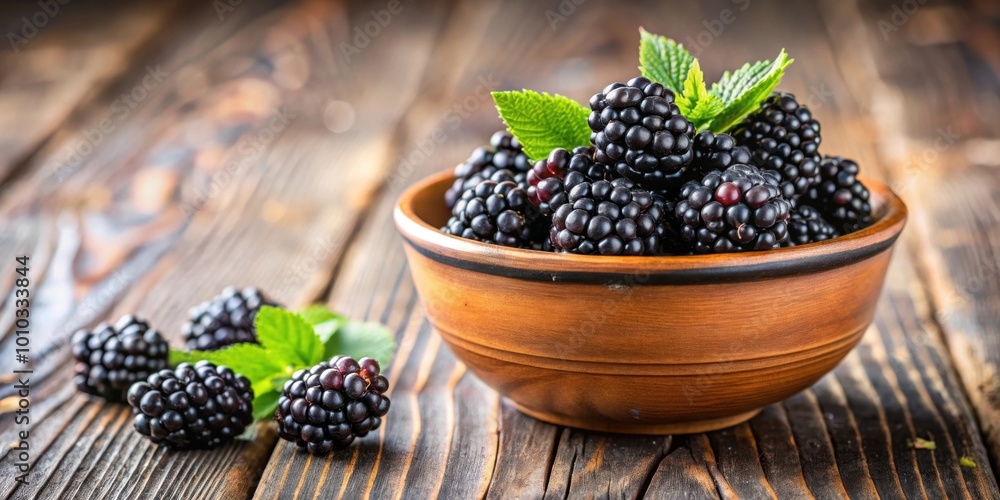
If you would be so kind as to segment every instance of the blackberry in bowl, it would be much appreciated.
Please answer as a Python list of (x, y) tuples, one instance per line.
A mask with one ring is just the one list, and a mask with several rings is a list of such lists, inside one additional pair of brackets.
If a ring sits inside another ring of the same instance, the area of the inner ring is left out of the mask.
[(400, 198), (394, 213), (415, 284), (431, 323), (454, 353), (474, 374), (509, 399), (520, 411), (547, 422), (600, 431), (642, 434), (702, 433), (747, 421), (764, 407), (808, 387), (834, 368), (859, 341), (872, 320), (894, 245), (906, 222), (906, 206), (883, 184), (865, 179), (873, 222), (864, 228), (836, 238), (762, 251), (665, 256), (585, 255), (505, 247), (449, 235), (438, 230), (451, 215), (440, 199), (455, 179), (450, 172), (435, 175), (409, 188)]

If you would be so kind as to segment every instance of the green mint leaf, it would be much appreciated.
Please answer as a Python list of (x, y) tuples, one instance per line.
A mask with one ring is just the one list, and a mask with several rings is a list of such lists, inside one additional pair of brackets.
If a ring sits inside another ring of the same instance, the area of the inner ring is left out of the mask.
[(310, 325), (315, 325), (336, 319), (347, 320), (343, 316), (331, 310), (328, 306), (321, 304), (315, 304), (302, 309), (299, 313)]
[(169, 361), (172, 366), (184, 362), (194, 364), (202, 360), (206, 360), (218, 366), (227, 366), (236, 373), (244, 376), (253, 383), (271, 376), (275, 373), (284, 371), (287, 367), (280, 363), (261, 346), (256, 344), (243, 343), (229, 346), (219, 350), (211, 351), (189, 351), (171, 350), (169, 354)]
[(326, 305), (317, 304), (308, 307), (298, 313), (308, 322), (313, 325), (315, 334), (319, 337), (321, 343), (326, 343), (333, 334), (342, 326), (348, 322), (347, 318), (333, 311)]
[(501, 91), (491, 93), (500, 116), (509, 130), (520, 142), (527, 156), (532, 160), (544, 159), (553, 149), (560, 148), (571, 150), (577, 146), (589, 146), (591, 131), (588, 124), (590, 110), (570, 98), (527, 90), (521, 91)]
[(724, 109), (711, 121), (709, 128), (716, 133), (725, 132), (740, 122), (749, 114), (757, 110), (762, 102), (766, 99), (777, 86), (783, 75), (785, 68), (793, 62), (783, 48), (774, 61), (761, 61), (754, 64), (747, 64), (732, 73), (726, 72), (720, 80), (712, 86), (711, 93), (719, 97), (725, 105)]
[(347, 355), (357, 359), (364, 357), (374, 358), (381, 366), (385, 367), (391, 359), (396, 348), (394, 336), (387, 327), (379, 323), (352, 321), (342, 326), (326, 343), (324, 357), (331, 358), (336, 355)]
[(255, 318), (255, 328), (260, 345), (282, 365), (310, 366), (323, 360), (323, 346), (312, 325), (301, 315), (275, 307), (264, 306), (258, 312)]
[(253, 401), (253, 416), (255, 420), (268, 420), (273, 419), (282, 392), (276, 390), (272, 390), (267, 392), (259, 394), (256, 393)]
[(696, 58), (691, 65), (681, 91), (676, 97), (676, 103), (681, 113), (695, 125), (696, 129), (700, 129), (709, 123), (723, 108), (723, 102), (721, 98), (708, 91), (699, 62)]
[(689, 75), (689, 71), (695, 59), (683, 46), (668, 38), (650, 33), (640, 27), (639, 68), (642, 75), (665, 86), (676, 94), (680, 93), (686, 80)]

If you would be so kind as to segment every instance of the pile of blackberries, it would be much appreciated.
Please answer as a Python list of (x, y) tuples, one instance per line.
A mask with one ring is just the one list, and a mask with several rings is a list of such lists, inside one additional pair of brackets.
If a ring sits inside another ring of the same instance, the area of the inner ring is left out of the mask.
[[(204, 361), (195, 364), (181, 363), (173, 369), (168, 368), (169, 343), (144, 320), (128, 315), (112, 325), (102, 323), (92, 330), (80, 330), (72, 336), (72, 350), (75, 361), (75, 382), (80, 391), (116, 402), (127, 402), (133, 409), (135, 430), (155, 443), (177, 449), (202, 449), (219, 447), (240, 435), (253, 421), (253, 390), (249, 379), (227, 367)], [(285, 385), (276, 415), (280, 436), (296, 443), (314, 454), (325, 454), (332, 450), (347, 447), (357, 438), (379, 428), (391, 402), (385, 394), (390, 385), (374, 359), (364, 358), (358, 361), (346, 356), (338, 356), (295, 374)], [(236, 343), (257, 341), (253, 320), (262, 305), (275, 305), (256, 288), (237, 289), (229, 286), (217, 297), (191, 310), (184, 332), (188, 349), (215, 350)]]
[(823, 241), (864, 228), (873, 222), (868, 191), (857, 177), (858, 165), (849, 159), (820, 156), (820, 124), (792, 94), (775, 92), (729, 134), (698, 131), (679, 111), (671, 91), (641, 76), (624, 83), (613, 83), (591, 98), (588, 123), (592, 132), (590, 146), (567, 151), (560, 148), (529, 166), (516, 138), (505, 132), (494, 133), (490, 146), (477, 148), (470, 159), (455, 169), (456, 180), (444, 198), (453, 215), (442, 230), (453, 235), (499, 245), (565, 253), (611, 255), (678, 255), (766, 250)]

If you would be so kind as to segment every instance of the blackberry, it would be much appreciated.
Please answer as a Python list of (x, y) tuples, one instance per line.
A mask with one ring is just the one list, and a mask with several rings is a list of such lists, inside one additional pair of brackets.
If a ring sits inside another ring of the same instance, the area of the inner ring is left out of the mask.
[(675, 211), (682, 239), (691, 245), (695, 253), (720, 253), (777, 248), (787, 237), (787, 222), (791, 204), (781, 195), (778, 176), (773, 172), (762, 172), (751, 165), (737, 164), (721, 172), (710, 172), (700, 181), (687, 182), (682, 188)]
[(460, 198), (455, 204), (452, 211), (453, 215), (442, 229), (446, 233), (487, 243), (513, 247), (530, 247), (535, 238), (533, 229), (537, 213), (535, 208), (530, 204), (526, 190), (515, 183), (507, 171), (500, 171), (489, 180), (484, 180), (472, 188), (465, 190)]
[(839, 236), (838, 232), (835, 227), (825, 220), (817, 209), (807, 205), (801, 204), (792, 210), (787, 224), (789, 237), (782, 246), (794, 246), (827, 240)]
[(220, 295), (189, 310), (189, 320), (184, 324), (183, 331), (187, 348), (191, 350), (216, 350), (236, 343), (257, 343), (254, 327), (254, 319), (261, 306), (276, 306), (277, 304), (267, 298), (255, 287), (249, 287), (239, 291), (234, 287), (226, 287)]
[(591, 113), (588, 120), (592, 132), (591, 141), (596, 147), (594, 158), (598, 163), (612, 165), (617, 173), (632, 180), (646, 188), (653, 188), (680, 183), (684, 168), (691, 163), (694, 156), (692, 148), (694, 128), (691, 122), (681, 115), (674, 101), (674, 94), (659, 84), (640, 76), (630, 80), (625, 84), (617, 82), (609, 85), (602, 92), (593, 96), (590, 101)]
[(112, 401), (125, 402), (126, 391), (133, 382), (144, 380), (150, 374), (167, 367), (169, 346), (166, 340), (154, 329), (150, 328), (147, 322), (129, 315), (120, 318), (113, 327), (103, 322), (92, 331), (80, 330), (73, 334), (72, 341), (72, 351), (76, 361), (75, 368), (76, 374), (74, 380), (79, 390), (89, 394), (100, 396)]
[(826, 219), (845, 234), (853, 232), (872, 224), (874, 220), (872, 216), (868, 190), (857, 178), (859, 168), (856, 162), (839, 156), (823, 158), (820, 166), (821, 182), (809, 190), (805, 197), (809, 202), (820, 209)]
[(691, 166), (691, 172), (699, 178), (714, 170), (722, 171), (736, 164), (747, 164), (751, 162), (751, 152), (744, 146), (738, 146), (735, 140), (731, 135), (722, 133), (716, 134), (706, 130), (698, 133), (694, 139), (693, 151), (694, 155)]
[(278, 423), (278, 435), (315, 455), (324, 455), (335, 449), (347, 448), (357, 437), (364, 437), (371, 431), (378, 429), (390, 406), (390, 399), (383, 394), (388, 390), (388, 380), (381, 375), (378, 363), (369, 357), (357, 361), (347, 356), (336, 356), (328, 362), (322, 362), (306, 370), (299, 370), (285, 383), (275, 416)]
[(454, 172), (455, 180), (452, 186), (445, 194), (445, 199), (448, 209), (452, 208), (464, 191), (489, 178), (498, 170), (509, 170), (515, 178), (515, 182), (522, 183), (526, 181), (526, 177), (531, 167), (527, 157), (517, 139), (507, 131), (497, 131), (492, 135), (489, 146), (476, 148), (467, 160), (455, 167)]
[(187, 363), (181, 363), (173, 370), (165, 369), (150, 375), (146, 381), (133, 384), (128, 392), (128, 401), (134, 412), (134, 429), (155, 443), (179, 449), (215, 448), (239, 436), (253, 421), (252, 411), (253, 391), (249, 380), (224, 366), (217, 366), (207, 361), (200, 361), (193, 366)]
[(546, 159), (539, 160), (527, 175), (529, 201), (545, 216), (551, 216), (557, 207), (566, 202), (568, 190), (583, 181), (610, 180), (613, 176), (610, 167), (593, 162), (593, 148), (577, 147), (571, 153), (561, 148), (554, 149)]
[(665, 231), (663, 221), (665, 213), (664, 201), (655, 197), (648, 191), (637, 188), (629, 179), (619, 178), (612, 181), (583, 182), (573, 187), (569, 193), (567, 202), (560, 206), (553, 215), (550, 236), (552, 245), (559, 251), (582, 254), (625, 255), (645, 255), (658, 254)]
[(781, 187), (783, 196), (791, 202), (819, 181), (819, 159), (818, 148), (821, 142), (820, 125), (806, 106), (800, 105), (793, 94), (775, 92), (761, 106), (759, 110), (751, 114), (740, 124), (735, 127), (732, 133), (738, 144), (749, 148), (752, 154), (752, 163), (760, 168), (777, 171), (782, 177)]

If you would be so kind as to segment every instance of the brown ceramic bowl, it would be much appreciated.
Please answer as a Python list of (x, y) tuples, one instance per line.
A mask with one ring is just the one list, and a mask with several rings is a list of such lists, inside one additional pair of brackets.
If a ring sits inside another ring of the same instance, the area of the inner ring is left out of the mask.
[(878, 221), (865, 230), (825, 242), (764, 252), (695, 256), (639, 257), (582, 256), (505, 248), (447, 235), (438, 230), (448, 217), (442, 198), (453, 177), (444, 172), (416, 184), (402, 195), (393, 217), (404, 238), (406, 254), (429, 320), (461, 361), (526, 414), (551, 423), (601, 431), (646, 434), (692, 433), (727, 427), (748, 420), (762, 408), (808, 387), (834, 368), (859, 341), (871, 321), (895, 241), (906, 223), (906, 206), (883, 184), (867, 180)]

